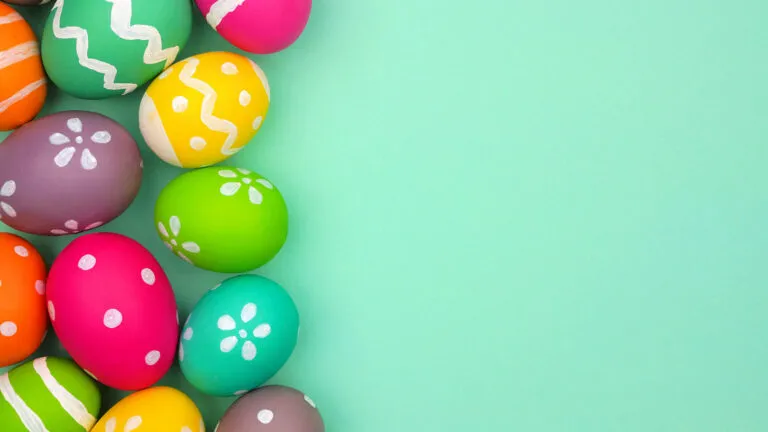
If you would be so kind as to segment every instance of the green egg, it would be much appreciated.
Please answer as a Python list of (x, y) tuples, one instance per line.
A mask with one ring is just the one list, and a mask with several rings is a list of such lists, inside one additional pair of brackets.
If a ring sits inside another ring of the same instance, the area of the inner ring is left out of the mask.
[(46, 72), (52, 81), (65, 92), (83, 99), (100, 99), (132, 93), (174, 63), (190, 37), (192, 22), (192, 8), (190, 0), (112, 0), (104, 1), (82, 0), (56, 0), (46, 23), (41, 40), (41, 55)]
[(95, 425), (101, 406), (101, 398), (99, 390), (94, 381), (70, 359), (51, 357), (41, 357), (16, 367), (0, 377), (0, 429), (4, 432), (51, 431), (62, 432), (75, 432), (88, 431)]
[(239, 396), (262, 385), (279, 371), (290, 357), (296, 346), (299, 328), (299, 314), (291, 297), (280, 285), (269, 279), (256, 275), (240, 275), (228, 279), (206, 293), (194, 308), (183, 328), (179, 346), (179, 362), (185, 378), (201, 392), (216, 396)]
[(159, 235), (169, 249), (180, 258), (202, 269), (222, 273), (243, 273), (259, 268), (273, 259), (286, 242), (288, 233), (288, 212), (286, 204), (280, 192), (271, 182), (254, 172), (241, 168), (215, 166), (187, 172), (172, 180), (162, 191), (157, 201), (155, 211), (155, 225)]

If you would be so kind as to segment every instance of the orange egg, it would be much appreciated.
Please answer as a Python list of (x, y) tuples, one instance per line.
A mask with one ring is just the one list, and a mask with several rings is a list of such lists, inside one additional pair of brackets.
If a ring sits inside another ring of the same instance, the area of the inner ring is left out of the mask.
[(42, 108), (46, 97), (47, 87), (47, 81), (41, 60), (38, 40), (31, 28), (21, 15), (9, 6), (0, 2), (0, 132), (15, 129), (35, 118)]
[(24, 360), (38, 349), (45, 335), (48, 325), (48, 319), (45, 298), (46, 265), (39, 253), (30, 243), (18, 236), (7, 233), (0, 233), (0, 367), (10, 366)]

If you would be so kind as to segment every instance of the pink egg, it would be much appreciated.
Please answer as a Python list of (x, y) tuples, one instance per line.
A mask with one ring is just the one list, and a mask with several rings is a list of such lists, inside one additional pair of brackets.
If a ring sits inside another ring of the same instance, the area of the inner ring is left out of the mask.
[(303, 32), (308, 22), (312, 6), (312, 0), (196, 0), (197, 5), (209, 24), (223, 37), (232, 44), (245, 51), (257, 54), (270, 54), (283, 50), (295, 42)]
[(47, 283), (47, 304), (51, 323), (63, 346), (77, 364), (103, 384), (120, 390), (131, 391), (150, 387), (164, 376), (173, 363), (177, 345), (178, 319), (175, 298), (169, 279), (154, 257), (141, 244), (123, 235), (112, 233), (94, 233), (84, 235), (74, 240), (61, 252), (52, 265)]

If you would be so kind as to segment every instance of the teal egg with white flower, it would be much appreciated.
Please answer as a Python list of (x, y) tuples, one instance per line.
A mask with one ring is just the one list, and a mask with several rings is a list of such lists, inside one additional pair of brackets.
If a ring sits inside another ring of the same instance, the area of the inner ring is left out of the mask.
[(203, 393), (215, 396), (239, 396), (264, 384), (282, 368), (291, 356), (296, 346), (300, 323), (298, 310), (292, 298), (284, 288), (275, 282), (262, 276), (248, 274), (229, 278), (206, 293), (195, 306), (183, 327), (179, 347), (179, 361), (182, 373), (193, 386)]

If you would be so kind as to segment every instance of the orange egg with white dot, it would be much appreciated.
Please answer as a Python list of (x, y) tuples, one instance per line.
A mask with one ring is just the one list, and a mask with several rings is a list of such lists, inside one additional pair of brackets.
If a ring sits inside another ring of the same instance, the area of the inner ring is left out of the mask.
[(250, 59), (237, 53), (225, 52), (209, 52), (187, 58), (175, 64), (156, 78), (148, 88), (141, 102), (139, 116), (140, 130), (146, 142), (156, 155), (169, 164), (184, 168), (198, 168), (213, 165), (227, 159), (245, 147), (259, 131), (267, 114), (270, 102), (270, 93), (268, 81), (262, 69)]
[(48, 322), (45, 299), (46, 266), (44, 260), (32, 244), (20, 237), (10, 233), (0, 233), (0, 368), (16, 364), (31, 356), (40, 346), (48, 328)]

